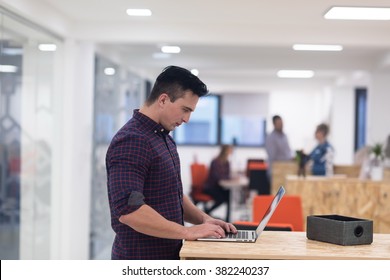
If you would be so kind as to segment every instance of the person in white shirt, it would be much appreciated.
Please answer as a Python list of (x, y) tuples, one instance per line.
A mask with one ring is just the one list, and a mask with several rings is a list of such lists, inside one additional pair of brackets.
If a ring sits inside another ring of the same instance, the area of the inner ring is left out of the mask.
[(272, 172), (272, 166), (273, 162), (278, 161), (288, 161), (292, 159), (292, 155), (287, 136), (283, 131), (283, 119), (278, 115), (276, 115), (272, 118), (274, 129), (268, 136), (267, 134), (265, 146), (268, 157), (268, 174), (269, 180), (271, 180)]

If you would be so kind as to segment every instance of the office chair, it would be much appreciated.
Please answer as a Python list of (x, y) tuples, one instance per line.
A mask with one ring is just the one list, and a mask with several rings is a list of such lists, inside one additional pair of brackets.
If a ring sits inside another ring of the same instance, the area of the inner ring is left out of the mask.
[[(300, 231), (304, 231), (304, 226), (303, 211), (302, 204), (300, 196), (292, 195), (284, 195), (277, 208), (271, 217), (266, 229), (267, 230), (283, 230)], [(241, 229), (255, 229), (262, 218), (267, 209), (271, 202), (274, 197), (273, 195), (258, 195), (253, 198), (252, 215), (252, 221), (237, 221), (233, 223)]]
[[(293, 227), (291, 224), (287, 223), (272, 223), (270, 221), (264, 229), (264, 231), (293, 231)], [(258, 223), (255, 223), (251, 221), (236, 221), (232, 224), (238, 229), (236, 230), (256, 230)]]
[(256, 169), (266, 169), (267, 167), (266, 163), (265, 163), (264, 159), (258, 159), (250, 158), (252, 159), (247, 159), (246, 172), (246, 173), (249, 178), (249, 170)]
[(203, 191), (205, 182), (207, 179), (208, 173), (207, 166), (203, 164), (196, 163), (192, 163), (194, 164), (191, 164), (191, 176), (192, 180), (191, 187), (190, 196), (194, 203), (196, 205), (200, 203), (203, 203), (203, 208), (205, 212), (209, 212), (207, 210), (207, 204), (209, 201), (213, 201), (213, 198), (209, 195), (204, 193)]
[(249, 179), (249, 190), (254, 190), (259, 195), (269, 195), (270, 193), (270, 185), (267, 173), (267, 169), (268, 167), (264, 160), (258, 159), (249, 159), (247, 162), (247, 175)]
[[(303, 211), (302, 204), (300, 196), (292, 195), (284, 195), (279, 204), (277, 208), (273, 214), (269, 222), (272, 223), (287, 223), (292, 225), (292, 231), (304, 231), (304, 226)], [(266, 211), (268, 206), (271, 202), (274, 196), (272, 195), (260, 195), (254, 197), (253, 202), (253, 221), (258, 222), (260, 221)]]

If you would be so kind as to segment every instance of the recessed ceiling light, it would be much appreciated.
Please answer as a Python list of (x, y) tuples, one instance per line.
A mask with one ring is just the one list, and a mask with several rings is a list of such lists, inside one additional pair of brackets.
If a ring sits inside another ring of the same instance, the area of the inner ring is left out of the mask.
[(307, 44), (294, 44), (293, 47), (294, 50), (301, 51), (342, 51), (343, 49), (344, 48), (340, 45), (325, 45)]
[(176, 46), (162, 46), (161, 49), (162, 52), (165, 53), (180, 53), (181, 50), (180, 47)]
[(13, 73), (17, 72), (18, 68), (17, 66), (11, 65), (1, 65), (0, 63), (0, 72), (7, 73)]
[(310, 70), (280, 70), (277, 72), (277, 76), (281, 78), (312, 78), (314, 75), (314, 71)]
[(38, 48), (40, 49), (38, 50), (45, 51), (56, 51), (56, 45), (54, 44), (39, 44)]
[(152, 11), (149, 9), (127, 9), (126, 12), (129, 16), (150, 16), (152, 15)]
[(329, 19), (357, 20), (390, 20), (390, 8), (368, 7), (332, 7), (324, 16), (324, 18)]
[(191, 72), (193, 75), (198, 76), (199, 74), (199, 70), (197, 69), (192, 69)]
[(104, 74), (110, 76), (114, 75), (116, 71), (115, 68), (110, 67), (106, 67), (104, 70)]

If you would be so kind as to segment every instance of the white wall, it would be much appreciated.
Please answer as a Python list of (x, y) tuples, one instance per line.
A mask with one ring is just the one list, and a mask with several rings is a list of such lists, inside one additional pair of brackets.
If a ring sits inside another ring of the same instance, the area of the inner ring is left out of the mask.
[(91, 183), (92, 138), (93, 124), (94, 62), (94, 47), (91, 43), (68, 40), (65, 44), (65, 53), (64, 58), (65, 62), (62, 119), (61, 125), (62, 129), (62, 171), (61, 175), (62, 183), (60, 189), (56, 188), (60, 205), (57, 209), (56, 218), (62, 222), (58, 225), (61, 230), (59, 236), (56, 236), (60, 245), (53, 259), (89, 259), (90, 213)]
[(275, 91), (270, 94), (269, 112), (269, 116), (267, 124), (268, 132), (272, 131), (273, 127), (271, 117), (276, 114), (280, 115), (283, 119), (284, 123), (284, 131), (287, 135), (289, 140), (290, 146), (293, 151), (299, 149), (304, 149), (305, 152), (309, 153), (315, 144), (314, 134), (316, 126), (321, 122), (329, 120), (329, 109), (328, 94), (323, 91), (319, 88), (315, 91), (311, 89), (306, 91), (304, 89), (298, 90), (292, 88), (290, 91)]
[(372, 85), (368, 93), (368, 103), (367, 140), (367, 145), (372, 145), (376, 143), (385, 143), (387, 138), (390, 133), (390, 70), (375, 71), (372, 76)]
[(269, 102), (269, 98), (268, 94), (225, 94), (225, 95), (222, 101), (222, 115), (231, 115), (252, 116), (268, 117)]
[(335, 156), (334, 161), (338, 164), (352, 164), (354, 156), (354, 142), (355, 120), (355, 89), (350, 87), (342, 87), (338, 88), (333, 88), (333, 99), (331, 115), (330, 130), (329, 141), (335, 149)]

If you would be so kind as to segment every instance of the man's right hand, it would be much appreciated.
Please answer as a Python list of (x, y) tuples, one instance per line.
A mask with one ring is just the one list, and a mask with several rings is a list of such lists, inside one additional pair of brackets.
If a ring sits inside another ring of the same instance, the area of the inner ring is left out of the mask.
[(225, 237), (225, 230), (220, 226), (215, 224), (207, 223), (203, 223), (205, 224), (196, 225), (189, 227), (187, 227), (187, 232), (185, 238), (187, 240), (195, 240), (199, 238), (207, 237), (211, 237), (220, 238)]

